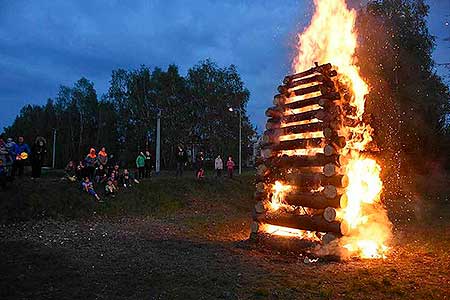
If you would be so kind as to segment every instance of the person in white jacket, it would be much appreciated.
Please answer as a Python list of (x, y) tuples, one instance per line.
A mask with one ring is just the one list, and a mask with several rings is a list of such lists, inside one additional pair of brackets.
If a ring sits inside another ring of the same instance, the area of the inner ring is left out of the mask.
[(215, 164), (216, 176), (217, 178), (221, 177), (223, 168), (223, 162), (220, 155), (219, 154), (215, 160)]

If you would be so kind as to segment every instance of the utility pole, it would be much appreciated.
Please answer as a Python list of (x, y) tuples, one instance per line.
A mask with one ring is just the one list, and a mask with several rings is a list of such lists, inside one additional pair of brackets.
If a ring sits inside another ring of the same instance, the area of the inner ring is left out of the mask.
[(56, 130), (54, 127), (53, 132), (53, 142), (52, 159), (52, 168), (55, 169), (56, 152)]
[(157, 117), (156, 138), (156, 163), (155, 169), (156, 175), (159, 175), (160, 173), (160, 145), (161, 141), (160, 136), (160, 125), (161, 111), (158, 107), (157, 113)]
[(241, 100), (239, 103), (239, 175), (241, 175), (242, 171), (242, 111)]

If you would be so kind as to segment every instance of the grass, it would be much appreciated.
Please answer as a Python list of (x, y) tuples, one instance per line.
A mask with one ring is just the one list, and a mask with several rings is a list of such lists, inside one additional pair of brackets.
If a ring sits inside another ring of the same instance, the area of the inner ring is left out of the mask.
[(17, 180), (5, 191), (1, 192), (0, 211), (0, 223), (6, 223), (36, 219), (48, 218), (57, 219), (72, 219), (87, 218), (94, 215), (110, 217), (123, 216), (144, 216), (169, 217), (197, 199), (207, 199), (215, 204), (225, 203), (233, 208), (243, 210), (248, 209), (248, 204), (252, 195), (252, 176), (249, 172), (234, 180), (209, 178), (199, 181), (190, 176), (175, 178), (167, 174), (142, 181), (127, 189), (121, 187), (118, 195), (114, 198), (103, 197), (103, 186), (96, 186), (96, 190), (103, 199), (104, 203), (98, 203), (93, 198), (82, 191), (78, 183), (61, 182), (57, 177), (58, 173), (52, 173), (37, 181), (32, 181), (28, 178)]

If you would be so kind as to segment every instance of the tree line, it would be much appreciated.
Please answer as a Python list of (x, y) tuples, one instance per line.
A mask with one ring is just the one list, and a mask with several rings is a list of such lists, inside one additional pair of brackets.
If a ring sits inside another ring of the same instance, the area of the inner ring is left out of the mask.
[(357, 52), (358, 64), (371, 89), (365, 110), (374, 115), (374, 127), (377, 133), (376, 139), (381, 149), (380, 155), (385, 175), (385, 181), (388, 185), (387, 190), (396, 191), (413, 182), (417, 174), (427, 175), (432, 173), (436, 166), (442, 171), (446, 167), (450, 167), (448, 157), (450, 146), (450, 130), (448, 117), (450, 112), (450, 96), (449, 87), (436, 72), (436, 66), (432, 56), (435, 45), (435, 39), (428, 30), (427, 21), (429, 7), (424, 0), (372, 0), (359, 12), (357, 22), (359, 45)]
[(155, 153), (156, 127), (157, 113), (161, 112), (161, 164), (163, 168), (172, 168), (175, 163), (175, 152), (178, 145), (194, 152), (203, 151), (208, 159), (220, 154), (237, 157), (239, 144), (239, 111), (242, 118), (242, 144), (244, 162), (251, 154), (250, 143), (255, 134), (255, 130), (248, 117), (246, 109), (250, 94), (241, 79), (234, 65), (220, 67), (210, 60), (205, 60), (189, 69), (186, 76), (180, 75), (177, 65), (169, 65), (166, 71), (158, 67), (151, 69), (145, 65), (133, 70), (118, 69), (112, 71), (108, 91), (99, 97), (92, 82), (83, 77), (71, 86), (61, 86), (56, 96), (48, 100), (45, 105), (25, 105), (11, 126), (4, 128), (5, 137), (23, 136), (30, 144), (38, 136), (43, 136), (49, 145), (53, 142), (53, 130), (57, 129), (56, 164), (60, 168), (70, 160), (77, 160), (85, 156), (90, 147), (100, 148), (104, 146), (122, 162), (131, 163), (140, 151), (150, 150)]

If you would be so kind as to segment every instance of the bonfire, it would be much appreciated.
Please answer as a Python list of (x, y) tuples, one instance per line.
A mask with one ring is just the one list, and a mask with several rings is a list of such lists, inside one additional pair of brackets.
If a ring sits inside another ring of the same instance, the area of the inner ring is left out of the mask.
[(376, 159), (377, 148), (373, 138), (374, 131), (370, 124), (370, 116), (365, 113), (365, 100), (370, 87), (360, 75), (357, 62), (354, 55), (357, 44), (357, 33), (355, 29), (356, 11), (349, 9), (344, 0), (315, 0), (315, 11), (310, 25), (298, 37), (298, 51), (292, 64), (293, 74), (286, 76), (274, 99), (274, 106), (265, 111), (268, 118), (261, 153), (262, 158), (257, 169), (256, 201), (252, 231), (253, 236), (289, 237), (320, 246), (317, 253), (335, 254), (347, 257), (374, 258), (385, 258), (389, 251), (388, 245), (391, 234), (391, 225), (381, 201), (383, 184), (380, 178), (381, 167)]

